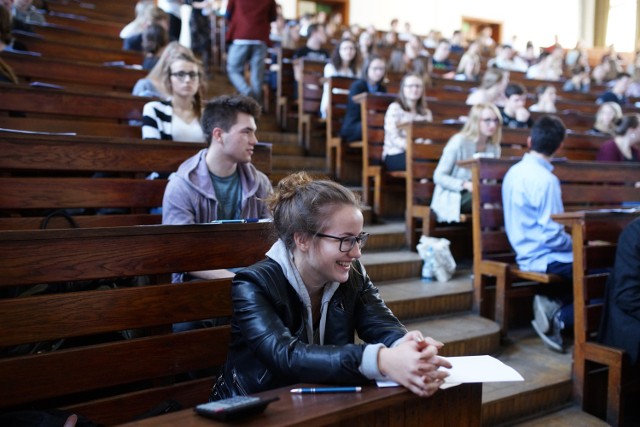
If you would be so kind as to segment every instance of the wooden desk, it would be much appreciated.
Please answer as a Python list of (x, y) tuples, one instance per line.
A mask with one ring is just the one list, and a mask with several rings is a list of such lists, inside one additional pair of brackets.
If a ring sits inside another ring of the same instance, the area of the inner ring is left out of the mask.
[[(481, 405), (482, 383), (466, 384), (440, 391), (430, 398), (420, 398), (401, 387), (379, 389), (374, 386), (363, 387), (363, 393), (341, 394), (291, 395), (288, 390), (299, 386), (286, 387), (257, 394), (264, 397), (279, 396), (280, 400), (270, 404), (263, 414), (242, 420), (242, 426), (306, 426), (342, 425), (355, 426), (450, 426), (481, 426)], [(134, 427), (152, 426), (156, 427), (180, 425), (186, 427), (229, 425), (197, 415), (191, 408), (181, 411), (127, 424), (125, 426)]]

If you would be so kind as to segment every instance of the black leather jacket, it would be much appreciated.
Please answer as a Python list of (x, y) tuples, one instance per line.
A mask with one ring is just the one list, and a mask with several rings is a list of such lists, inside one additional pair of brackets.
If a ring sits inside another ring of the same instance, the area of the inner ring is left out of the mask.
[(215, 400), (240, 394), (250, 394), (300, 382), (340, 384), (362, 384), (369, 380), (358, 371), (366, 344), (354, 344), (354, 332), (364, 343), (382, 343), (389, 347), (405, 334), (406, 330), (385, 305), (368, 276), (360, 274), (364, 270), (359, 262), (355, 261), (347, 282), (341, 284), (331, 299), (328, 308), (324, 339), (324, 345), (308, 344), (305, 326), (305, 311), (303, 303), (277, 262), (271, 259), (267, 259), (239, 272), (235, 277), (232, 286), (233, 307), (232, 332), (231, 342), (226, 364), (213, 389), (211, 399)]

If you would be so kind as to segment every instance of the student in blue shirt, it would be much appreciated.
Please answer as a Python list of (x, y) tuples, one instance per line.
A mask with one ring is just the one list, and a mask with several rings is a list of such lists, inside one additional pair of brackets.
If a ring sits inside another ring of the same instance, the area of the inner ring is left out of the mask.
[[(569, 285), (572, 281), (572, 267), (573, 259), (571, 238), (562, 225), (552, 220), (550, 215), (564, 212), (561, 194), (560, 180), (552, 173), (553, 167), (550, 161), (555, 151), (560, 147), (565, 136), (565, 127), (560, 119), (554, 116), (543, 116), (535, 123), (527, 140), (530, 150), (518, 163), (511, 167), (505, 176), (502, 187), (502, 195), (506, 233), (516, 254), (516, 260), (521, 270), (556, 274), (564, 277)], [(571, 288), (560, 285), (554, 290), (555, 298), (537, 294), (534, 300), (534, 319), (532, 323), (537, 333), (550, 348), (560, 352), (564, 351), (561, 331), (565, 329), (570, 330), (573, 320), (571, 297)]]

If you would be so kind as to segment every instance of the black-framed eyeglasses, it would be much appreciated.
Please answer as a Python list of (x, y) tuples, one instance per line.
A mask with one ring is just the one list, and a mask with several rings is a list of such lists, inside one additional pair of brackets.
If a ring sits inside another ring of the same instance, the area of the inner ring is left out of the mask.
[(190, 72), (181, 71), (174, 73), (170, 73), (171, 76), (175, 77), (179, 80), (181, 81), (185, 81), (187, 76), (192, 80), (198, 79), (200, 77), (200, 73), (198, 72)]
[(325, 234), (321, 233), (316, 233), (315, 236), (334, 239), (340, 241), (339, 250), (342, 252), (348, 252), (352, 250), (356, 243), (358, 244), (360, 249), (364, 247), (368, 239), (370, 234), (366, 232), (362, 232), (357, 236), (353, 236), (339, 237)]

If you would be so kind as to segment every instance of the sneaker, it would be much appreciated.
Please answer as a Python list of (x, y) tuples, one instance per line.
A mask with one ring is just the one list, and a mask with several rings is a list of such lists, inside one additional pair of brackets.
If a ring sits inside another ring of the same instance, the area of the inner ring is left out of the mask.
[(535, 295), (533, 301), (533, 310), (534, 318), (533, 322), (537, 323), (537, 329), (546, 335), (551, 330), (551, 322), (555, 314), (557, 313), (561, 306), (560, 301), (554, 300), (542, 295)]
[(558, 325), (554, 324), (550, 333), (546, 334), (539, 330), (537, 324), (534, 319), (531, 323), (538, 336), (540, 337), (546, 346), (555, 351), (561, 353), (565, 353), (563, 339), (561, 334), (561, 330)]

